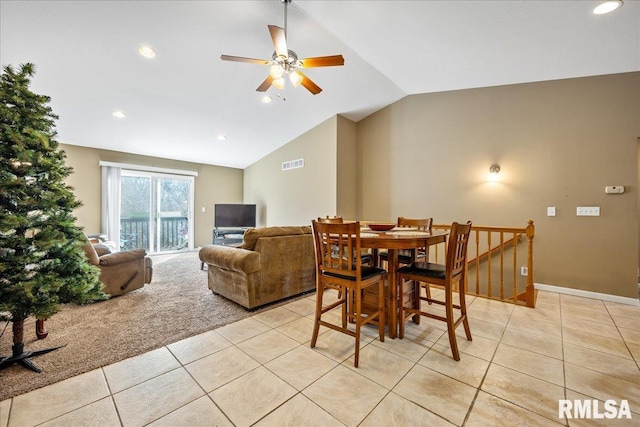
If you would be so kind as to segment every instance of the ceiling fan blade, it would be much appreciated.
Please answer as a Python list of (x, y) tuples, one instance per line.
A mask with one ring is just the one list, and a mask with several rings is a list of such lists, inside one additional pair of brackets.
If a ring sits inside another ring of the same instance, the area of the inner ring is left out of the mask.
[(256, 90), (256, 91), (263, 92), (267, 91), (271, 86), (274, 79), (270, 74), (263, 82)]
[(299, 60), (301, 64), (300, 67), (303, 68), (321, 67), (330, 66), (340, 66), (344, 65), (344, 59), (342, 55), (331, 55), (333, 56), (314, 57), (306, 58)]
[(288, 52), (285, 33), (283, 28), (276, 26), (272, 25), (268, 25), (269, 30), (271, 35), (274, 46), (275, 51), (278, 56), (283, 56), (284, 58), (288, 58)]
[(299, 71), (295, 71), (302, 77), (301, 85), (305, 87), (308, 90), (314, 95), (316, 95), (322, 91), (322, 89), (317, 85), (303, 73)]
[(227, 61), (242, 62), (258, 64), (263, 65), (270, 65), (271, 61), (267, 60), (250, 58), (236, 56), (226, 55), (222, 54), (224, 55), (221, 55), (221, 59)]

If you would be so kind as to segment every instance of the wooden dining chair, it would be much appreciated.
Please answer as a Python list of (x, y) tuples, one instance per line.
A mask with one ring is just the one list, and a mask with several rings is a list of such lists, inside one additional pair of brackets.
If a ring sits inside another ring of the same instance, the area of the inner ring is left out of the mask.
[(326, 223), (344, 223), (344, 220), (342, 216), (337, 216), (329, 217), (327, 214), (324, 218), (322, 217), (318, 217), (317, 221), (319, 222)]
[[(428, 261), (429, 251), (428, 246), (409, 250), (401, 250), (398, 254), (398, 263), (401, 264), (407, 265), (417, 261)], [(430, 232), (432, 229), (433, 218), (418, 219), (412, 218), (398, 217), (397, 222), (397, 229), (408, 228), (414, 228), (420, 231), (426, 231)], [(378, 253), (378, 266), (382, 266), (382, 262), (388, 262), (388, 254), (385, 250)]]
[[(425, 286), (431, 284), (441, 286), (444, 290), (444, 301), (421, 295), (417, 289), (420, 300), (444, 306), (444, 316), (424, 311), (414, 306), (408, 308), (405, 303), (400, 305), (400, 313), (399, 320), (400, 324), (399, 337), (403, 339), (405, 330), (405, 317), (407, 313), (412, 313), (446, 322), (450, 345), (454, 360), (459, 361), (460, 357), (456, 339), (455, 330), (461, 322), (464, 327), (467, 339), (471, 342), (472, 338), (467, 317), (464, 282), (466, 273), (467, 249), (472, 222), (470, 221), (463, 225), (454, 222), (451, 227), (446, 255), (446, 265), (424, 262), (416, 262), (398, 269), (398, 281), (411, 280)], [(453, 304), (453, 291), (456, 284), (458, 285), (459, 304)], [(454, 318), (454, 309), (459, 310), (459, 317)]]
[[(324, 223), (344, 223), (344, 220), (342, 216), (337, 216), (329, 217), (327, 214), (324, 218), (318, 217), (317, 221)], [(373, 266), (374, 265), (373, 261), (373, 257), (371, 253), (370, 253), (365, 248), (360, 255), (363, 263), (364, 264)]]
[[(360, 255), (361, 247), (359, 222), (341, 223), (332, 223), (313, 221), (312, 230), (314, 236), (316, 265), (316, 306), (311, 348), (316, 346), (320, 325), (346, 334), (355, 337), (355, 351), (354, 366), (358, 367), (359, 361), (360, 335), (362, 326), (373, 321), (377, 321), (380, 341), (384, 341), (385, 310), (384, 297), (384, 282), (386, 278), (386, 270), (371, 266), (363, 266)], [(363, 289), (378, 285), (378, 299), (376, 309), (368, 314), (362, 312)], [(341, 326), (321, 319), (323, 315), (338, 307), (342, 309)], [(337, 301), (324, 305), (323, 298), (325, 289), (339, 289), (341, 295)], [(355, 323), (355, 332), (347, 327), (349, 323)]]

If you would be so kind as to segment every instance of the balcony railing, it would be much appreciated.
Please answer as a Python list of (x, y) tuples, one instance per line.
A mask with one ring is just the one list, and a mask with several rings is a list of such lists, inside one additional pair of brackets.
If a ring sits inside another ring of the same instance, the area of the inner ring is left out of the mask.
[[(122, 218), (120, 221), (120, 242), (121, 250), (142, 249), (150, 250), (155, 249), (155, 243), (152, 249), (150, 245), (150, 222), (148, 218)], [(175, 250), (184, 249), (188, 247), (188, 217), (160, 217), (160, 251)]]
[[(524, 228), (477, 226), (473, 224), (468, 249), (468, 257), (465, 284), (465, 289), (467, 294), (500, 300), (530, 307), (535, 307), (535, 294), (533, 278), (534, 271), (533, 256), (533, 242), (535, 231), (534, 222), (530, 220)], [(430, 251), (432, 261), (443, 263), (446, 245), (440, 244)], [(449, 230), (451, 225), (433, 225), (433, 229), (440, 229)]]

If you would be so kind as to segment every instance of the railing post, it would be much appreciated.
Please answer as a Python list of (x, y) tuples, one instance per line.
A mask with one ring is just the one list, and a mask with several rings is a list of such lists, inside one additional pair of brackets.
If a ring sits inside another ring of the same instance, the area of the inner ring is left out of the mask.
[(526, 228), (527, 244), (528, 248), (527, 261), (527, 266), (528, 272), (527, 276), (526, 293), (526, 304), (528, 307), (535, 308), (535, 292), (533, 276), (533, 241), (535, 233), (535, 228), (533, 220), (529, 220)]

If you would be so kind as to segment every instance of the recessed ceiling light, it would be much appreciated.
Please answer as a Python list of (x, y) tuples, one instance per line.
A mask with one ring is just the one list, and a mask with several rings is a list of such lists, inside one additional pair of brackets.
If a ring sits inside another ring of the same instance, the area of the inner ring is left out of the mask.
[(146, 58), (151, 58), (155, 57), (156, 53), (155, 50), (148, 46), (141, 46), (139, 49), (139, 53)]
[(271, 96), (267, 95), (263, 96), (261, 99), (262, 104), (263, 103), (268, 103), (272, 102), (272, 100)]
[(218, 135), (217, 139), (221, 141), (223, 141), (227, 139), (228, 138), (224, 135)]
[(619, 8), (623, 5), (623, 0), (608, 0), (603, 2), (594, 8), (593, 13), (598, 15), (610, 13)]
[(112, 115), (117, 118), (125, 118), (126, 116), (124, 112), (119, 110), (112, 112)]

